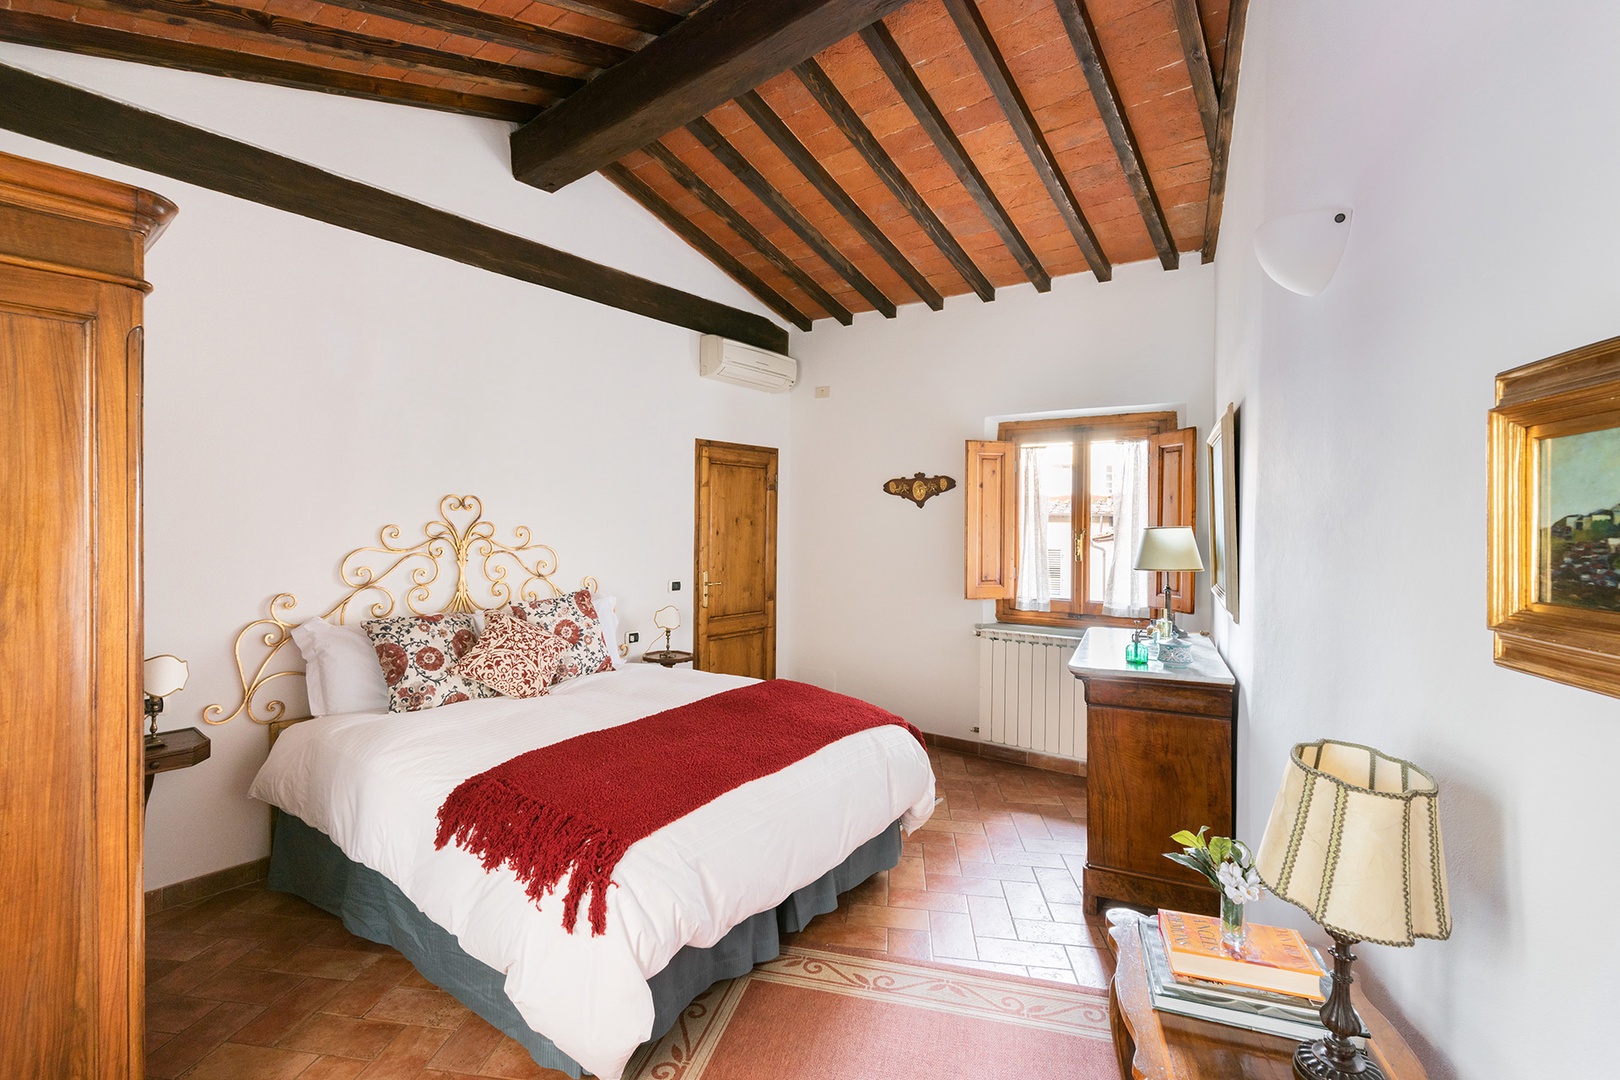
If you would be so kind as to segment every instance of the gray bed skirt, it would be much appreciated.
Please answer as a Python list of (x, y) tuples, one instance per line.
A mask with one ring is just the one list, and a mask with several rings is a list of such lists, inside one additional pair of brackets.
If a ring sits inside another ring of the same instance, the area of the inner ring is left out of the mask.
[[(268, 882), (271, 889), (292, 893), (341, 918), (350, 933), (398, 949), (425, 978), (453, 994), (472, 1011), (523, 1045), (540, 1065), (580, 1077), (582, 1068), (545, 1037), (529, 1028), (504, 992), (504, 975), (464, 953), (453, 935), (430, 920), (385, 876), (347, 858), (325, 834), (292, 815), (276, 811)], [(670, 1030), (683, 1009), (700, 993), (718, 981), (743, 975), (756, 964), (780, 955), (779, 934), (799, 931), (815, 916), (835, 909), (838, 895), (899, 861), (901, 846), (899, 821), (856, 849), (843, 863), (787, 898), (782, 904), (743, 921), (711, 948), (683, 947), (663, 970), (649, 980), (655, 1007), (653, 1040)]]

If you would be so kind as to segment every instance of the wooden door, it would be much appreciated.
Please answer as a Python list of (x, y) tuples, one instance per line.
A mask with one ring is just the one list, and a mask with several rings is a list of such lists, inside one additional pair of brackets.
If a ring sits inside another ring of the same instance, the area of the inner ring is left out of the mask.
[(768, 679), (775, 677), (775, 646), (777, 474), (777, 449), (699, 440), (696, 445), (696, 522), (694, 584), (695, 597), (694, 667), (702, 670)]
[(139, 536), (141, 425), (140, 319), (144, 244), (174, 207), (137, 190), (0, 154), (0, 504), (7, 509), (0, 544), (0, 826), (0, 1077), (140, 1077), (143, 1064), (144, 962), (141, 881), (141, 613)]

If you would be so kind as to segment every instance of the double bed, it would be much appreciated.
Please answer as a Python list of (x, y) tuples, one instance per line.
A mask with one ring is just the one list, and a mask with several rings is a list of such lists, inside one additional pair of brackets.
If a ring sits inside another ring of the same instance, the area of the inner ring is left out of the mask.
[[(780, 937), (836, 906), (836, 895), (898, 860), (901, 835), (925, 822), (934, 805), (933, 776), (925, 753), (911, 731), (891, 723), (849, 734), (780, 769), (737, 786), (630, 845), (613, 871), (604, 932), (596, 935), (583, 917), (571, 933), (562, 926), (562, 885), (536, 902), (509, 866), (486, 870), (479, 857), (455, 844), (435, 845), (438, 810), (460, 783), (527, 752), (640, 720), (752, 683), (739, 677), (621, 661), (614, 669), (558, 682), (543, 697), (466, 700), (418, 712), (350, 711), (283, 725), (250, 793), (275, 807), (270, 884), (340, 915), (352, 933), (395, 946), (427, 977), (526, 1047), (542, 1067), (618, 1080), (641, 1046), (665, 1032), (700, 991), (778, 954)], [(465, 548), (508, 550), (466, 524), (451, 524), (450, 555), (459, 551), (456, 596), (467, 595)], [(273, 674), (263, 663), (243, 686), (246, 700)], [(483, 578), (493, 600), (503, 600), (500, 574)], [(377, 590), (377, 576), (364, 576), (355, 589)]]

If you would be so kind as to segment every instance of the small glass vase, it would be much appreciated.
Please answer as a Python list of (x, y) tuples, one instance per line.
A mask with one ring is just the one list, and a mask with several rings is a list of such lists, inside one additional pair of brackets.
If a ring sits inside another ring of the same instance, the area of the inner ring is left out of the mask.
[(1223, 892), (1220, 899), (1220, 907), (1222, 942), (1223, 947), (1230, 955), (1240, 958), (1244, 955), (1247, 939), (1247, 934), (1243, 903), (1233, 901)]

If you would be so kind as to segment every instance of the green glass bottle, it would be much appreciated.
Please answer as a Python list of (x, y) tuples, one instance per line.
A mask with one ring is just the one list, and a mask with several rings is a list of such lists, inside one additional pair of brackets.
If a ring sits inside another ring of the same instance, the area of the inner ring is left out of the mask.
[(1126, 660), (1128, 664), (1133, 665), (1145, 666), (1149, 660), (1148, 644), (1143, 637), (1143, 631), (1137, 629), (1132, 632), (1131, 640), (1126, 649)]

